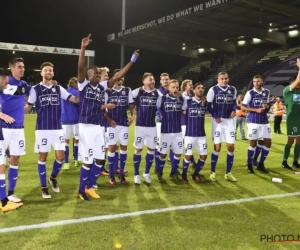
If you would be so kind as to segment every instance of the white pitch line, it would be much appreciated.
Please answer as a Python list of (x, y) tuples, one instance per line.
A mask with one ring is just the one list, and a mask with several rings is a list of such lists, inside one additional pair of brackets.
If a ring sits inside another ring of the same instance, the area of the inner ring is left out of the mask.
[(84, 218), (65, 220), (28, 225), (26, 225), (0, 229), (0, 233), (16, 232), (21, 231), (25, 231), (34, 229), (38, 229), (54, 227), (87, 222), (102, 221), (110, 220), (119, 218), (134, 217), (147, 214), (165, 213), (166, 212), (182, 210), (202, 208), (214, 206), (242, 203), (270, 199), (275, 199), (300, 195), (300, 192), (295, 192), (291, 193), (279, 194), (265, 196), (261, 196), (248, 198), (239, 199), (213, 202), (198, 204), (181, 206), (177, 206), (165, 208), (149, 210), (139, 211), (135, 212), (118, 214), (97, 216)]

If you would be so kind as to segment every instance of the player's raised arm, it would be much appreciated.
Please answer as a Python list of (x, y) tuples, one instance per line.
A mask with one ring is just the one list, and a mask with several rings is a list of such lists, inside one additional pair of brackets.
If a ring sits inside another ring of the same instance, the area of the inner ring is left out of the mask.
[(108, 88), (112, 88), (116, 82), (123, 78), (133, 65), (135, 63), (139, 56), (139, 50), (136, 50), (133, 54), (129, 63), (116, 74), (108, 81)]
[(92, 40), (91, 39), (91, 34), (89, 34), (88, 37), (83, 38), (81, 44), (81, 48), (79, 56), (78, 67), (78, 82), (81, 83), (85, 80), (85, 53), (86, 47), (90, 44)]
[(294, 82), (290, 85), (290, 91), (292, 91), (298, 87), (300, 86), (300, 58), (297, 58), (297, 62), (296, 64), (298, 67), (298, 73), (297, 77)]

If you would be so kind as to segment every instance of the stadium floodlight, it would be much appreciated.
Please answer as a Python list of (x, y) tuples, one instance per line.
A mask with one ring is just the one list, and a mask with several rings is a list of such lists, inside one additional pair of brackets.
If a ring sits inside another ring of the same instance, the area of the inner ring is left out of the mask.
[(185, 50), (187, 48), (184, 46), (183, 45), (182, 50)]
[(241, 40), (239, 41), (238, 42), (239, 47), (240, 46), (245, 45), (246, 41), (245, 40)]
[(253, 42), (255, 43), (259, 43), (263, 40), (257, 38), (253, 38)]
[(200, 53), (204, 53), (204, 48), (198, 48), (198, 52)]
[(298, 35), (299, 33), (299, 31), (297, 30), (292, 30), (288, 32), (290, 37), (294, 37)]
[(226, 42), (230, 39), (224, 39), (225, 43)]
[(211, 51), (216, 51), (216, 49), (214, 48), (210, 48)]

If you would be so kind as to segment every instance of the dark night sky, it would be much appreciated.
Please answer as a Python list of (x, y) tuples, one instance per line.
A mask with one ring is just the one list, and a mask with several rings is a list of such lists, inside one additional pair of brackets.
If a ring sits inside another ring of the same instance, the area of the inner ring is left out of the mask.
[[(79, 48), (82, 37), (92, 32), (93, 42), (88, 49), (96, 50), (96, 64), (99, 66), (107, 66), (113, 69), (119, 67), (120, 57), (120, 46), (106, 42), (107, 35), (121, 30), (121, 0), (27, 0), (19, 1), (1, 1), (1, 9), (8, 10), (0, 14), (1, 30), (0, 41), (5, 42), (42, 45), (47, 46), (55, 46), (69, 48)], [(126, 13), (126, 27), (128, 28), (185, 8), (203, 1), (199, 0), (127, 0)], [(175, 65), (170, 65), (170, 62), (178, 62), (179, 65), (185, 63), (187, 59), (152, 52), (142, 51), (141, 56), (140, 65), (134, 69), (135, 73), (138, 71), (164, 71), (169, 70)], [(133, 49), (126, 48), (128, 60)]]

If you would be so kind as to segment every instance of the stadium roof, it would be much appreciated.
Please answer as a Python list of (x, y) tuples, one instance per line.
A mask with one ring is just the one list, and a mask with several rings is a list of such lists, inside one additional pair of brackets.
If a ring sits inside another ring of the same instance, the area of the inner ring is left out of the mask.
[(289, 37), (289, 31), (296, 30), (291, 36), (298, 36), (300, 23), (300, 0), (294, 0), (199, 0), (199, 4), (175, 13), (170, 13), (163, 17), (130, 28), (126, 30), (108, 35), (108, 42), (123, 44), (127, 46), (184, 56), (192, 58), (198, 58), (199, 52), (201, 53), (218, 50), (226, 52), (235, 52), (239, 44), (251, 43), (251, 44), (267, 42), (285, 46)]

